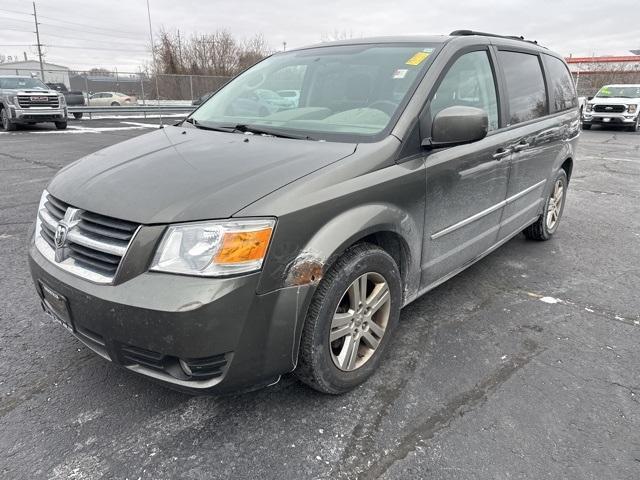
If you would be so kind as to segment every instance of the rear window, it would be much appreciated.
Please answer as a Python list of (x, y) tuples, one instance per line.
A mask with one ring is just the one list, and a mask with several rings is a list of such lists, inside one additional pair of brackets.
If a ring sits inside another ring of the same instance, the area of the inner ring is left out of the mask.
[(500, 51), (499, 56), (504, 72), (507, 89), (509, 113), (508, 120), (508, 125), (513, 125), (547, 115), (547, 105), (545, 83), (539, 60), (537, 55), (517, 52)]
[(577, 99), (573, 79), (566, 66), (560, 59), (545, 54), (543, 57), (546, 70), (548, 74), (547, 79), (550, 91), (551, 103), (550, 108), (551, 112), (557, 112), (567, 110), (577, 106)]

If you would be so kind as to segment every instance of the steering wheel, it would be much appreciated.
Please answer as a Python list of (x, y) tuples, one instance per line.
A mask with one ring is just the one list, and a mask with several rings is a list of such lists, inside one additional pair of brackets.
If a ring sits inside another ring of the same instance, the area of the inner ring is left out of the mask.
[(366, 108), (375, 109), (379, 110), (391, 116), (393, 115), (398, 106), (398, 104), (394, 102), (386, 100), (378, 100), (368, 105)]

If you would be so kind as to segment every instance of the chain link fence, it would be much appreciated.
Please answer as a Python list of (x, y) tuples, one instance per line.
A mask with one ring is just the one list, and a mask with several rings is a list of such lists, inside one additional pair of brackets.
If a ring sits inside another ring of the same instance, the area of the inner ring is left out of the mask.
[(3, 67), (0, 63), (0, 75), (12, 75), (31, 76), (41, 79), (46, 83), (64, 84), (69, 91), (82, 92), (88, 104), (99, 103), (97, 98), (91, 97), (102, 92), (117, 92), (135, 98), (139, 104), (155, 101), (186, 104), (215, 92), (233, 77), (221, 76), (160, 74), (156, 76), (140, 72), (117, 72), (93, 70), (89, 71), (78, 71), (44, 68), (44, 79), (40, 70), (9, 67)]

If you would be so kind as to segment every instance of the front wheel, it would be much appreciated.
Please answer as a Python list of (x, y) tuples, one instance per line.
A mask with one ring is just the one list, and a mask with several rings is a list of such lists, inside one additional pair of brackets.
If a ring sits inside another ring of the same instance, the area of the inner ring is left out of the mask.
[(636, 119), (635, 123), (632, 126), (628, 127), (628, 130), (632, 132), (636, 132), (640, 131), (640, 114)]
[(56, 129), (61, 130), (63, 130), (67, 128), (67, 123), (66, 121), (62, 121), (60, 122), (55, 122), (55, 125)]
[(111, 105), (112, 107), (116, 106), (120, 106), (121, 105), (117, 102), (112, 102)]
[(592, 125), (590, 124), (584, 124), (583, 122), (582, 127), (582, 129), (585, 130), (590, 130)]
[(0, 123), (4, 131), (15, 131), (16, 129), (16, 124), (12, 123), (5, 108), (1, 108), (0, 111)]
[(73, 113), (74, 118), (78, 120), (83, 118), (83, 113), (79, 112), (75, 112), (77, 113)]
[(340, 394), (351, 390), (362, 383), (372, 375), (378, 366), (398, 322), (401, 303), (401, 281), (398, 267), (392, 257), (379, 247), (368, 244), (359, 244), (346, 251), (329, 270), (319, 284), (310, 305), (302, 335), (298, 364), (295, 374), (302, 382), (323, 393)]
[(565, 171), (562, 168), (557, 175), (550, 193), (545, 203), (544, 209), (542, 214), (535, 223), (523, 230), (524, 235), (529, 239), (536, 240), (546, 240), (550, 239), (557, 229), (563, 212), (565, 202), (568, 183), (568, 179)]

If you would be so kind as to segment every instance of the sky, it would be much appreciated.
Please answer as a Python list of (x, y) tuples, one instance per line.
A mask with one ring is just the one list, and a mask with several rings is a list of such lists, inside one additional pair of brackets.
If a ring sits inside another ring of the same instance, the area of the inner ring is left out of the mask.
[[(150, 0), (152, 26), (156, 32), (162, 27), (168, 30), (180, 29), (181, 35), (202, 34), (225, 28), (240, 40), (261, 32), (273, 50), (281, 50), (285, 41), (288, 49), (316, 43), (339, 32), (355, 38), (373, 36), (412, 34), (446, 34), (457, 29), (470, 29), (509, 35), (522, 35), (566, 56), (617, 55), (630, 55), (629, 49), (640, 49), (639, 0), (423, 0), (387, 1), (373, 0), (235, 0)], [(98, 67), (136, 72), (142, 65), (150, 63), (149, 39), (146, 0), (36, 0), (41, 42), (44, 46), (45, 61), (78, 69)], [(31, 0), (0, 0), (0, 55), (18, 55), (21, 60), (25, 51), (31, 60), (37, 59)]]

